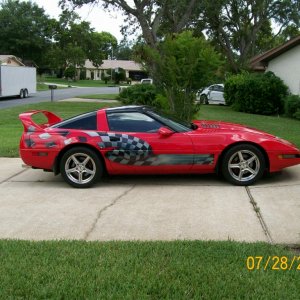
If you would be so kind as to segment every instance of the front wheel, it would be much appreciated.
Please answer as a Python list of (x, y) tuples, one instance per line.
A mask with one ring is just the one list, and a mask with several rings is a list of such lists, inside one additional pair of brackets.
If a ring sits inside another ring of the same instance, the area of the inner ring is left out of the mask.
[(19, 95), (19, 96), (20, 99), (24, 98), (24, 91), (25, 90), (21, 89)]
[(263, 175), (266, 168), (266, 164), (264, 156), (260, 149), (253, 145), (247, 144), (241, 144), (235, 146), (228, 150), (224, 156), (222, 163), (222, 173), (225, 178), (230, 182), (236, 185), (245, 186), (250, 185), (254, 183), (260, 179)]
[(86, 188), (92, 186), (98, 180), (102, 177), (103, 171), (103, 165), (101, 161), (94, 151), (84, 147), (75, 147), (67, 151), (63, 156), (60, 163), (60, 171), (63, 178), (67, 183), (74, 187), (79, 188)]

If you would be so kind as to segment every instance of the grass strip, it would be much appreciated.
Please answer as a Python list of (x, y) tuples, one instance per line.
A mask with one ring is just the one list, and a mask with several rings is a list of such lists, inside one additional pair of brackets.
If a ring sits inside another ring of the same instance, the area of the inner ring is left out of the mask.
[(87, 95), (83, 95), (77, 96), (77, 98), (90, 99), (108, 100), (117, 100), (119, 95), (117, 94), (89, 94)]
[(295, 254), (279, 246), (274, 246), (264, 243), (249, 243), (201, 241), (149, 242), (103, 242), (59, 241), (37, 242), (1, 240), (0, 245), (0, 257), (1, 261), (0, 276), (0, 293), (2, 299), (39, 299), (43, 298), (72, 299), (197, 299), (298, 299), (300, 284), (299, 278), (300, 270), (280, 270), (272, 270), (271, 266), (264, 271), (262, 265), (258, 270), (249, 271), (246, 267), (247, 256), (263, 256), (264, 263), (269, 256), (287, 257), (292, 258)]

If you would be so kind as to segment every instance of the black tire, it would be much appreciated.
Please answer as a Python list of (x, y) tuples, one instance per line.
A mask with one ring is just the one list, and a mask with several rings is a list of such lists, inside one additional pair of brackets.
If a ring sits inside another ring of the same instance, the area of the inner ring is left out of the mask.
[(20, 100), (21, 99), (24, 98), (24, 93), (23, 89), (21, 89), (19, 95)]
[(84, 147), (74, 147), (67, 151), (63, 156), (60, 162), (60, 171), (63, 178), (68, 184), (74, 187), (79, 188), (87, 188), (93, 185), (102, 177), (104, 168), (101, 160), (94, 151), (88, 148)]
[(209, 104), (207, 96), (204, 94), (200, 96), (200, 103), (203, 104)]
[(234, 185), (245, 186), (251, 185), (260, 179), (263, 175), (266, 168), (266, 164), (264, 156), (261, 150), (255, 146), (250, 144), (239, 144), (229, 149), (225, 154), (223, 158), (221, 167), (222, 173), (226, 180), (234, 184)]
[(27, 98), (28, 96), (28, 91), (29, 90), (25, 89), (23, 91), (23, 98)]

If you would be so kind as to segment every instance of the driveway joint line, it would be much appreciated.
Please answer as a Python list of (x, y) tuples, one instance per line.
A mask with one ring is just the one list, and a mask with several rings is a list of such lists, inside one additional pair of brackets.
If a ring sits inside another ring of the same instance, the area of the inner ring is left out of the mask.
[(258, 218), (264, 232), (270, 244), (274, 244), (274, 242), (270, 232), (265, 221), (264, 220), (259, 208), (253, 196), (252, 195), (250, 190), (248, 186), (245, 187), (245, 188), (251, 203)]
[(298, 186), (300, 185), (300, 181), (299, 183), (289, 184), (284, 184), (280, 185), (280, 184), (275, 185), (259, 186), (251, 186), (251, 189), (257, 189), (272, 188), (290, 187)]
[(22, 170), (6, 179), (0, 182), (0, 185), (6, 182), (8, 182), (13, 178), (27, 171), (29, 169), (24, 169)]
[(94, 230), (96, 226), (96, 225), (104, 212), (108, 209), (115, 205), (121, 198), (125, 196), (135, 188), (135, 185), (134, 185), (128, 189), (120, 195), (113, 200), (112, 202), (101, 209), (99, 211), (93, 223), (92, 224), (91, 228), (86, 232), (83, 238), (83, 240), (87, 240), (88, 238)]

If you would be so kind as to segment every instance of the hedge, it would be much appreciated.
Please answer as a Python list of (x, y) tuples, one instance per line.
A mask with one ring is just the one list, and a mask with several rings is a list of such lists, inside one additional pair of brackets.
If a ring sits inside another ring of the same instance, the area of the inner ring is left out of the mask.
[(231, 76), (225, 83), (224, 94), (226, 104), (231, 105), (233, 109), (237, 111), (264, 115), (281, 114), (284, 110), (284, 100), (288, 93), (288, 88), (279, 77), (276, 76), (271, 72), (261, 74), (255, 73), (247, 73), (245, 72), (240, 74)]

